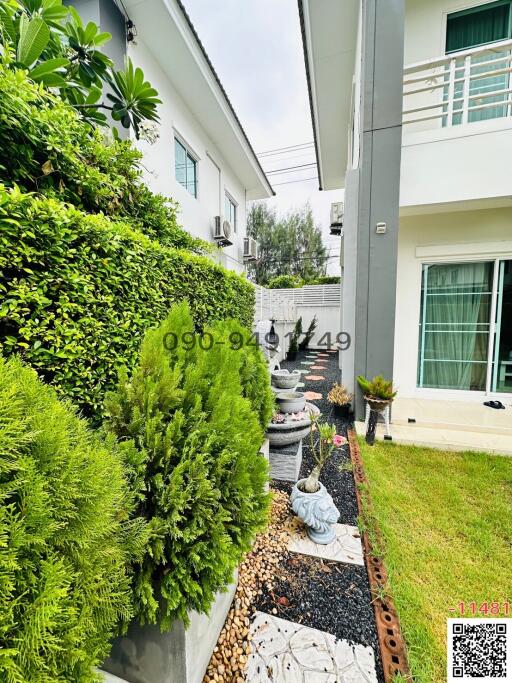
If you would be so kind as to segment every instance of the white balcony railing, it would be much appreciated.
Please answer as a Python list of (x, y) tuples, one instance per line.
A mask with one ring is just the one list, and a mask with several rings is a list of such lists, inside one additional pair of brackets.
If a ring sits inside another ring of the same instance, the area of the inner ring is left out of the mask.
[(409, 65), (404, 68), (404, 102), (403, 123), (414, 130), (461, 125), (477, 121), (507, 117), (512, 116), (512, 92), (511, 83), (512, 61), (512, 40), (507, 40), (429, 60)]

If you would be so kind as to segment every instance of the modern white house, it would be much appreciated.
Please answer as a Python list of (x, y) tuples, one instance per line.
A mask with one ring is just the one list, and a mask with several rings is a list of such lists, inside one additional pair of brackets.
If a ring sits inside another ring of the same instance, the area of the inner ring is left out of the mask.
[(162, 103), (159, 107), (160, 124), (158, 128), (159, 137), (153, 144), (143, 141), (135, 142), (142, 152), (145, 180), (152, 190), (176, 200), (180, 207), (179, 220), (182, 226), (193, 235), (217, 244), (219, 262), (232, 270), (243, 271), (245, 266), (244, 247), (249, 256), (254, 256), (254, 246), (246, 243), (246, 202), (271, 197), (274, 193), (216, 72), (180, 0), (72, 0), (84, 21), (93, 20), (112, 34), (112, 40), (104, 46), (107, 53), (121, 68), (126, 54), (142, 69), (146, 78), (158, 92)]
[[(403, 0), (389, 3), (378, 0), (299, 0), (321, 189), (345, 188), (346, 228), (343, 236), (344, 274), (341, 328), (354, 334), (353, 348), (341, 358), (342, 380), (352, 389), (356, 374), (391, 374), (402, 398), (439, 398), (482, 402), (493, 398), (505, 401), (512, 397), (512, 83), (512, 0)], [(386, 193), (377, 183), (390, 183), (396, 169), (399, 179), (399, 218), (370, 211), (367, 243), (361, 243), (361, 203), (364, 193)], [(373, 112), (378, 111), (379, 124), (372, 123), (362, 103), (369, 90), (366, 64), (378, 50), (380, 57), (388, 51), (394, 61), (377, 63), (381, 91), (372, 101)], [(375, 132), (373, 152), (389, 159), (366, 178), (361, 145), (367, 130)], [(372, 289), (390, 290), (384, 306), (375, 305), (379, 292), (360, 297), (361, 279)], [(358, 319), (364, 319), (367, 333), (375, 342), (371, 349), (358, 331)], [(357, 345), (365, 346), (365, 360), (357, 360)], [(389, 130), (395, 137), (379, 138), (377, 132)], [(381, 21), (383, 31), (368, 36)], [(401, 109), (397, 120), (392, 107)], [(369, 19), (368, 6), (374, 6)]]

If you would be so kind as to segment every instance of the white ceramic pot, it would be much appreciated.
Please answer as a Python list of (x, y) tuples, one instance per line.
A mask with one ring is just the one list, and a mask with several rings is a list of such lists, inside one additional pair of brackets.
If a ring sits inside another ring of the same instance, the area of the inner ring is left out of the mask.
[(305, 395), (301, 392), (285, 391), (277, 394), (276, 399), (280, 412), (285, 413), (298, 413), (304, 411), (306, 403)]
[(294, 389), (300, 380), (300, 373), (296, 371), (289, 372), (288, 370), (277, 370), (271, 372), (271, 380), (273, 385), (278, 388), (283, 389)]

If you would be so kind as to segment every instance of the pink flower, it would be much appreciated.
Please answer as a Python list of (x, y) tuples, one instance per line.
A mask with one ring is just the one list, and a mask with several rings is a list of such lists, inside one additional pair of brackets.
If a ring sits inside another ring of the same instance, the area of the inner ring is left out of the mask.
[(342, 436), (337, 434), (335, 434), (332, 439), (332, 443), (333, 443), (335, 447), (340, 447), (346, 444), (347, 440)]

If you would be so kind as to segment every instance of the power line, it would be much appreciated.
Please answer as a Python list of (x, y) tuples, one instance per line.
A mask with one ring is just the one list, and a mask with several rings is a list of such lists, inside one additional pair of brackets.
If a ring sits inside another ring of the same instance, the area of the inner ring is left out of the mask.
[(312, 180), (317, 180), (319, 176), (315, 176), (313, 177), (293, 180), (280, 182), (278, 183), (273, 183), (273, 186), (300, 182), (304, 182)]
[(302, 143), (300, 144), (271, 149), (257, 154), (258, 157), (279, 154), (290, 151), (291, 150), (295, 150), (313, 146), (314, 144), (312, 141), (307, 143)]
[(280, 169), (271, 170), (266, 172), (267, 175), (280, 173), (297, 170), (298, 169), (303, 169), (307, 167), (316, 166), (316, 162), (310, 162), (312, 163), (307, 163), (294, 166), (287, 167)]

